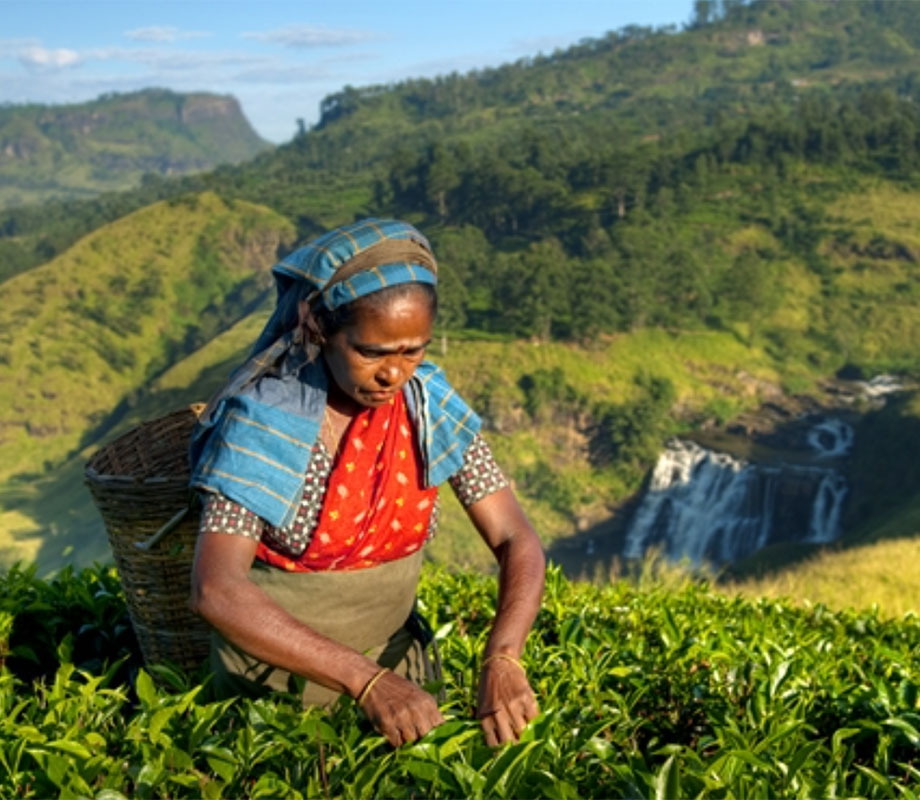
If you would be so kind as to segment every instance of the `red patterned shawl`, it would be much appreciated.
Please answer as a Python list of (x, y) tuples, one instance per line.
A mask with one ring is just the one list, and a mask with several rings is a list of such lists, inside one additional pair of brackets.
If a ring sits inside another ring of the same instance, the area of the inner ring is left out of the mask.
[(429, 522), (437, 494), (437, 487), (425, 488), (423, 482), (424, 472), (413, 426), (409, 418), (402, 393), (398, 393), (390, 402), (380, 407), (363, 409), (351, 422), (345, 434), (329, 480), (323, 504), (310, 544), (300, 557), (293, 558), (280, 554), (260, 542), (255, 555), (259, 560), (288, 571), (310, 572), (362, 569), (404, 557), (418, 550), (427, 538)]

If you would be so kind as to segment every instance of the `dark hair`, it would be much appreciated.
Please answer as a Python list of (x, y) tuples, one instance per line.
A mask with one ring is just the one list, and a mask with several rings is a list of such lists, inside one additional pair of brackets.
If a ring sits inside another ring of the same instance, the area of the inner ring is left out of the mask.
[(314, 332), (309, 317), (306, 322), (308, 333), (316, 334), (323, 340), (327, 340), (352, 323), (360, 310), (369, 308), (380, 309), (395, 300), (415, 294), (421, 294), (427, 302), (432, 319), (436, 316), (438, 303), (436, 288), (430, 283), (408, 282), (390, 286), (359, 298), (351, 302), (331, 310), (322, 305), (311, 310), (312, 320), (317, 328)]

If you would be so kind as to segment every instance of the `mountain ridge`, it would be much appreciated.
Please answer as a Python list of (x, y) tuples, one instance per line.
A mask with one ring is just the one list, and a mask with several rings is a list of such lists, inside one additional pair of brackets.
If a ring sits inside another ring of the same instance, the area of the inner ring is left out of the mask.
[(210, 169), (222, 163), (239, 163), (272, 146), (255, 133), (234, 97), (203, 92), (182, 94), (163, 89), (147, 89), (131, 93), (110, 93), (85, 103), (57, 105), (29, 104), (0, 106), (0, 207), (57, 198), (92, 196), (101, 192), (137, 187), (145, 174), (170, 176)]

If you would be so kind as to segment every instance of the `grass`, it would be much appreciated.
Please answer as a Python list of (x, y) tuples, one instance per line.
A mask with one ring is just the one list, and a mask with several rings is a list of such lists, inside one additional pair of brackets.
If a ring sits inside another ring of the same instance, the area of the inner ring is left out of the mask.
[(0, 366), (0, 404), (6, 409), (0, 441), (0, 480), (22, 473), (41, 473), (92, 441), (92, 432), (124, 398), (181, 355), (190, 332), (206, 325), (210, 307), (224, 305), (227, 294), (259, 276), (274, 259), (278, 245), (290, 235), (290, 225), (271, 211), (244, 203), (228, 204), (209, 193), (183, 201), (156, 204), (96, 231), (50, 262), (0, 284), (0, 341), (3, 357)]
[(835, 610), (859, 610), (874, 607), (883, 618), (899, 618), (909, 613), (920, 614), (920, 527), (913, 537), (887, 540), (845, 549), (825, 550), (772, 575), (725, 585), (722, 590), (730, 594), (739, 594), (750, 599), (763, 597), (783, 600), (798, 605), (812, 606), (821, 604)]

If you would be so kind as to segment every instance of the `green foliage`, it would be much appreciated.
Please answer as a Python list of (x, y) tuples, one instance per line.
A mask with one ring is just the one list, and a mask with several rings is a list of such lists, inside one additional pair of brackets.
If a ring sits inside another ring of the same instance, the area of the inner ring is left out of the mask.
[(920, 483), (920, 468), (916, 456), (917, 443), (920, 439), (920, 394), (912, 392), (891, 399), (882, 409), (870, 412), (861, 418), (855, 429), (852, 457), (849, 462), (848, 477), (853, 498), (847, 510), (849, 526), (854, 526), (880, 516), (917, 495), (917, 488)]
[(6, 362), (0, 364), (0, 399), (4, 404), (6, 432), (0, 447), (4, 459), (0, 472), (7, 476), (58, 462), (105, 431), (98, 423), (129, 402), (133, 393), (142, 385), (244, 315), (266, 294), (271, 281), (267, 269), (290, 236), (290, 224), (268, 210), (241, 202), (225, 202), (210, 193), (154, 205), (98, 231), (51, 262), (0, 284), (0, 338)]
[(590, 446), (590, 457), (593, 464), (601, 466), (613, 464), (620, 470), (648, 466), (657, 457), (664, 439), (673, 426), (669, 413), (675, 398), (674, 388), (670, 380), (640, 372), (634, 379), (639, 395), (626, 403), (617, 404), (604, 401), (597, 404), (592, 413), (595, 421), (592, 427)]
[(77, 668), (101, 675), (112, 665), (119, 664), (119, 676), (125, 678), (127, 668), (136, 669), (140, 663), (140, 655), (127, 612), (119, 579), (114, 568), (98, 566), (76, 572), (67, 566), (52, 580), (37, 579), (35, 566), (27, 568), (15, 565), (4, 573), (0, 586), (0, 619), (10, 619), (10, 624), (0, 631), (4, 644), (5, 666), (26, 683), (53, 678), (57, 663), (63, 661), (75, 664)]
[[(112, 674), (74, 666), (64, 649), (52, 660), (47, 679), (29, 685), (7, 667), (0, 676), (0, 790), (6, 797), (187, 797), (551, 797), (909, 796), (918, 779), (920, 627), (915, 617), (883, 622), (874, 612), (832, 613), (822, 606), (797, 610), (780, 601), (751, 601), (719, 595), (704, 583), (593, 586), (567, 583), (554, 568), (549, 572), (543, 607), (523, 657), (542, 710), (517, 743), (495, 751), (486, 748), (472, 716), (478, 663), (494, 608), (494, 583), (485, 577), (425, 569), (419, 601), (437, 631), (445, 672), (447, 699), (442, 708), (448, 721), (411, 746), (392, 751), (347, 699), (328, 712), (299, 710), (287, 696), (210, 702), (205, 688), (165, 665), (137, 672), (131, 686)], [(68, 578), (94, 585), (103, 569)]]
[(524, 409), (535, 422), (554, 416), (577, 414), (587, 404), (587, 398), (576, 388), (567, 381), (565, 373), (561, 367), (556, 366), (550, 369), (538, 369), (521, 377), (517, 383), (524, 392)]
[(547, 505), (556, 512), (570, 519), (574, 517), (575, 508), (584, 500), (584, 488), (579, 486), (578, 483), (558, 469), (542, 460), (537, 460), (533, 465), (520, 467), (515, 471), (516, 484), (524, 494)]

